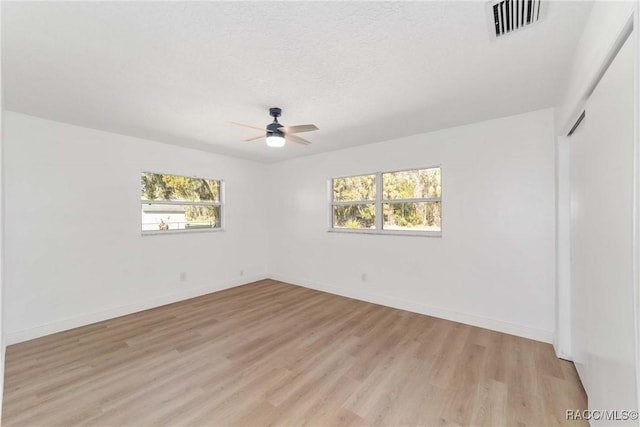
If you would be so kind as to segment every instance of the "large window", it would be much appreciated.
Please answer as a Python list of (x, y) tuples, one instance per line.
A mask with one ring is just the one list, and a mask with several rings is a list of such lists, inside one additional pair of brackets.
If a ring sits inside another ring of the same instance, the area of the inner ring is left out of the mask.
[(168, 232), (221, 229), (223, 213), (222, 195), (223, 189), (222, 181), (202, 178), (144, 172), (141, 175), (141, 210), (142, 216), (141, 225), (143, 233), (162, 232)]
[(406, 234), (415, 233), (429, 235), (439, 235), (441, 231), (441, 169), (436, 167), (421, 169), (415, 169), (336, 178), (331, 179), (331, 229), (337, 231), (352, 231), (393, 234)]

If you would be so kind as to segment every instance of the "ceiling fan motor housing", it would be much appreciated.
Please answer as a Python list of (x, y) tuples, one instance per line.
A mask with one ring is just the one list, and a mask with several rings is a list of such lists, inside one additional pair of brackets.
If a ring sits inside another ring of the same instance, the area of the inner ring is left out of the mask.
[(270, 115), (276, 119), (281, 116), (281, 114), (282, 110), (280, 108), (276, 107), (273, 107), (269, 109)]
[(268, 125), (267, 126), (266, 130), (269, 132), (274, 132), (279, 131), (279, 129), (283, 127), (283, 125), (275, 122)]
[(283, 132), (276, 129), (274, 130), (269, 130), (265, 133), (267, 137), (272, 136), (278, 136), (284, 138), (285, 138), (285, 134)]
[(284, 137), (284, 133), (278, 129), (284, 126), (278, 123), (278, 119), (281, 115), (281, 108), (273, 107), (269, 109), (270, 116), (274, 117), (274, 121), (268, 125), (266, 129), (267, 136), (279, 136)]

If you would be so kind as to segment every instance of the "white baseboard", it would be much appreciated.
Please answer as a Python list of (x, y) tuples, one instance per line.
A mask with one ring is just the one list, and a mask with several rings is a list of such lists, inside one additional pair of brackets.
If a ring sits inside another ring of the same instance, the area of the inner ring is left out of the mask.
[(0, 361), (0, 419), (2, 419), (2, 408), (4, 384), (4, 373), (5, 369), (6, 351), (5, 338), (0, 339), (1, 354)]
[(476, 315), (468, 314), (431, 306), (413, 301), (405, 300), (378, 294), (368, 293), (314, 283), (304, 280), (296, 279), (271, 273), (270, 278), (276, 280), (354, 299), (404, 310), (466, 324), (551, 344), (553, 340), (553, 331), (542, 330), (522, 325), (498, 320)]
[(7, 331), (6, 336), (6, 344), (10, 345), (59, 332), (126, 315), (199, 296), (218, 291), (235, 287), (256, 281), (266, 279), (268, 275), (261, 275), (257, 276), (245, 278), (238, 280), (201, 287), (188, 289), (183, 291), (159, 296), (142, 301), (112, 308), (98, 312), (91, 313), (45, 324), (36, 327), (15, 331)]
[(573, 361), (572, 355), (564, 351), (562, 347), (558, 345), (557, 341), (557, 337), (554, 336), (553, 345), (556, 356), (557, 357), (561, 359), (569, 361)]
[(236, 281), (190, 289), (180, 292), (159, 296), (148, 300), (130, 304), (49, 323), (35, 327), (6, 333), (6, 344), (10, 345), (47, 335), (137, 312), (180, 301), (214, 292), (269, 278), (337, 295), (436, 317), (548, 343), (553, 343), (553, 332), (502, 321), (480, 316), (463, 313), (378, 294), (361, 292), (343, 288), (339, 288), (274, 274), (267, 274)]

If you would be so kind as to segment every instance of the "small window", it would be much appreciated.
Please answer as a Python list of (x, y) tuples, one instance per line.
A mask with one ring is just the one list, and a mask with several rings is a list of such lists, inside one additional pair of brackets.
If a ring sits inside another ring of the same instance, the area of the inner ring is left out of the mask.
[(198, 230), (213, 230), (222, 228), (223, 207), (222, 200), (222, 181), (202, 178), (144, 172), (141, 175), (141, 228), (143, 233), (162, 232), (184, 232)]
[(356, 231), (389, 234), (406, 234), (439, 235), (441, 231), (441, 169), (437, 167), (386, 172), (356, 176), (335, 178), (331, 179), (331, 213), (332, 220), (331, 229), (337, 231)]

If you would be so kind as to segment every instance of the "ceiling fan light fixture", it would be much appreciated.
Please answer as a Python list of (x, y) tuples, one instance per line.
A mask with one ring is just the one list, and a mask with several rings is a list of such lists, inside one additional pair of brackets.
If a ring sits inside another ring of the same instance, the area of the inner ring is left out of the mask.
[(283, 147), (285, 144), (285, 137), (282, 135), (271, 133), (273, 134), (268, 134), (266, 138), (266, 143), (269, 147), (278, 148)]
[[(309, 141), (296, 135), (297, 133), (308, 132), (318, 130), (318, 127), (312, 124), (299, 125), (293, 126), (284, 126), (278, 122), (278, 117), (280, 117), (282, 112), (280, 108), (274, 107), (269, 109), (269, 113), (273, 118), (273, 122), (266, 126), (266, 143), (268, 147), (280, 148), (284, 146), (287, 141), (303, 145), (307, 145), (311, 144)], [(263, 130), (258, 127), (235, 122), (229, 122), (229, 123), (240, 126), (249, 128)], [(264, 132), (261, 135), (244, 140), (246, 142), (260, 140), (265, 136)]]

